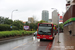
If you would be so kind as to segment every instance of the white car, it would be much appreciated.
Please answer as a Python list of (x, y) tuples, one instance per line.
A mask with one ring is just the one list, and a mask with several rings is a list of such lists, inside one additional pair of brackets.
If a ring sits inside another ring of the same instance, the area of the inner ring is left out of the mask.
[(37, 30), (34, 34), (34, 36), (37, 36)]

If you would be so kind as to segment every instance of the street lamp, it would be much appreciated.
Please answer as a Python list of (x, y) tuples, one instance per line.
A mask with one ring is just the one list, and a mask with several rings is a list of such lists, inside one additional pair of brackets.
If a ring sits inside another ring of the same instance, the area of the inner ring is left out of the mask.
[[(15, 10), (14, 9), (11, 13), (11, 21), (12, 19), (14, 10), (15, 11), (19, 11), (17, 9)], [(10, 27), (12, 31), (12, 24)]]
[(11, 13), (11, 21), (12, 19), (14, 10), (15, 11), (19, 11), (17, 9), (15, 10), (14, 9)]
[[(59, 13), (58, 16), (58, 43), (60, 43), (59, 38)], [(58, 11), (56, 8), (50, 8), (52, 9), (56, 9)]]

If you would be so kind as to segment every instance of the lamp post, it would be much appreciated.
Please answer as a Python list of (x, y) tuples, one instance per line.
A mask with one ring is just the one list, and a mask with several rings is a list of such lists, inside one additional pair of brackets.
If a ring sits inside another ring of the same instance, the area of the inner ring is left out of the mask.
[[(15, 10), (14, 9), (11, 13), (11, 21), (12, 19), (14, 10), (15, 11), (19, 11), (17, 9)], [(12, 24), (10, 27), (12, 31)]]
[(11, 21), (12, 19), (14, 10), (15, 11), (19, 11), (17, 9), (15, 10), (14, 9), (11, 13)]
[[(58, 14), (58, 42), (56, 43), (60, 43), (59, 38), (59, 12)], [(52, 9), (56, 9), (58, 11), (56, 8), (50, 8)]]

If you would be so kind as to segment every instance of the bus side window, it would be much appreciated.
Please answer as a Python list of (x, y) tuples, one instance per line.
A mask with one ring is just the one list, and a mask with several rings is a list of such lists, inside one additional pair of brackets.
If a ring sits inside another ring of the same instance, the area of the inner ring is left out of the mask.
[(53, 31), (54, 33), (54, 28)]

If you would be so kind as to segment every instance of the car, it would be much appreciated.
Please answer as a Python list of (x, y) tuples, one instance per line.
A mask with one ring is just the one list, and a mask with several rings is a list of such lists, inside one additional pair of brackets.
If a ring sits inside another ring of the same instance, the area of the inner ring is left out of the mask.
[(34, 34), (34, 36), (37, 36), (37, 30)]

